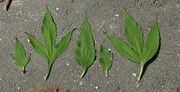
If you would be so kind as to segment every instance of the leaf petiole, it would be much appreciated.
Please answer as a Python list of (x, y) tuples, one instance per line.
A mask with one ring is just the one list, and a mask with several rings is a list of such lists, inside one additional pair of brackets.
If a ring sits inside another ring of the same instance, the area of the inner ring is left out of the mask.
[(137, 81), (138, 83), (141, 79), (144, 68), (145, 63), (143, 62), (141, 62), (140, 72), (139, 73)]
[(49, 67), (48, 65), (48, 70), (44, 78), (44, 80), (47, 80), (50, 74), (52, 67), (52, 63)]
[(22, 73), (21, 71), (22, 75), (24, 75), (26, 71), (25, 72), (25, 67), (22, 67), (21, 69)]
[(108, 78), (108, 70), (106, 70), (105, 73), (105, 77)]
[(87, 70), (86, 69), (82, 69), (81, 72), (80, 77), (83, 78)]

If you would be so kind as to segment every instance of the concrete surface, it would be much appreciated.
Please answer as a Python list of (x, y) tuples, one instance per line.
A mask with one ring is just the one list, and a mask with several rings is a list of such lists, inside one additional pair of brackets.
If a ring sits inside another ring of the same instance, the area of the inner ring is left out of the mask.
[[(13, 0), (12, 4), (8, 12), (3, 9), (7, 0), (0, 3), (0, 92), (176, 92), (177, 88), (180, 87), (180, 37), (180, 0), (157, 0), (155, 3), (154, 0)], [(58, 58), (54, 65), (50, 76), (47, 82), (43, 80), (47, 67), (46, 62), (40, 57), (35, 52), (27, 41), (27, 36), (24, 32), (34, 33), (41, 41), (43, 40), (40, 31), (41, 24), (45, 6), (47, 3), (58, 27), (58, 40), (69, 30), (67, 26), (64, 31), (62, 31), (63, 27), (72, 24), (71, 28), (80, 28), (84, 12), (86, 10), (88, 15), (94, 37), (96, 43), (97, 51), (99, 50), (99, 46), (105, 38), (102, 33), (104, 31), (117, 36), (123, 36), (124, 29), (122, 11), (125, 7), (135, 19), (144, 29), (146, 34), (157, 14), (161, 37), (161, 46), (159, 55), (154, 62), (149, 65), (141, 81), (141, 85), (137, 88), (135, 83), (136, 79), (134, 75), (138, 73), (139, 69), (139, 65), (129, 61), (118, 54), (108, 41), (106, 41), (102, 44), (104, 45), (112, 50), (115, 56), (112, 67), (109, 73), (110, 77), (106, 79), (99, 66), (98, 57), (97, 60), (89, 70), (84, 78), (79, 78), (80, 70), (80, 66), (75, 61), (74, 56), (74, 50), (77, 39), (77, 35), (79, 34), (79, 29), (74, 32), (71, 42), (66, 52)], [(27, 51), (32, 54), (31, 60), (27, 68), (27, 73), (23, 77), (17, 66), (13, 64), (10, 55), (14, 51), (15, 41), (15, 37), (19, 38), (24, 45)]]

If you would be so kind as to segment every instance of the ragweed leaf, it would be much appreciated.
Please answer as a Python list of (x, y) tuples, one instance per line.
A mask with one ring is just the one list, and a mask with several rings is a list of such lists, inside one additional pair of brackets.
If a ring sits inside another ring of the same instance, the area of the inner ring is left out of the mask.
[(127, 35), (128, 41), (130, 44), (130, 45), (133, 49), (133, 50), (137, 52), (138, 55), (139, 53), (139, 60), (143, 59), (142, 58), (142, 55), (141, 55), (143, 51), (144, 43), (142, 28), (137, 24), (134, 20), (127, 12), (127, 11), (124, 12), (125, 24), (125, 34)]
[(56, 51), (55, 58), (56, 58), (64, 52), (67, 48), (71, 39), (72, 33), (74, 30), (73, 28), (73, 30), (69, 32), (63, 37), (62, 38), (57, 44), (56, 46), (57, 50)]
[(29, 34), (28, 33), (28, 37), (29, 39), (31, 44), (37, 53), (41, 55), (43, 57), (44, 57), (48, 64), (48, 70), (46, 75), (45, 75), (44, 79), (47, 80), (49, 76), (52, 69), (52, 67), (55, 61), (66, 49), (69, 44), (71, 37), (73, 31), (68, 32), (61, 40), (60, 42), (56, 44), (56, 40), (57, 30), (56, 25), (53, 19), (49, 10), (48, 11), (48, 7), (46, 7), (46, 8), (42, 24), (41, 34), (42, 33), (44, 40), (44, 44), (41, 44), (33, 35)]
[(100, 48), (100, 63), (107, 79), (108, 75), (108, 72), (112, 65), (113, 57), (113, 53), (106, 48), (102, 46)]
[(16, 41), (15, 52), (12, 57), (14, 61), (14, 65), (15, 64), (20, 67), (20, 68), (22, 71), (22, 73), (25, 73), (25, 69), (27, 65), (29, 62), (30, 58), (30, 54), (28, 55), (27, 55), (25, 50), (24, 47), (21, 42), (17, 41), (19, 40), (17, 38)]
[(49, 11), (48, 7), (46, 7), (45, 13), (42, 24), (42, 29), (41, 29), (44, 40), (45, 45), (47, 48), (48, 50), (50, 46), (52, 49), (53, 45), (55, 45), (56, 37), (57, 33), (56, 29), (57, 31), (56, 26), (56, 25), (54, 21), (50, 12)]
[(117, 37), (111, 35), (107, 35), (108, 39), (116, 50), (123, 56), (128, 59), (135, 62), (136, 63), (140, 63), (140, 61), (138, 61), (138, 56), (135, 51), (132, 51), (134, 50), (127, 45), (127, 44)]
[(47, 55), (47, 53), (46, 53), (44, 48), (41, 42), (38, 41), (32, 34), (26, 33), (28, 35), (29, 41), (37, 53), (40, 54), (43, 58), (44, 56), (44, 59), (48, 60)]
[(145, 47), (146, 51), (145, 53), (146, 55), (146, 59), (145, 60), (147, 61), (152, 58), (157, 51), (159, 46), (159, 42), (160, 38), (159, 33), (158, 23), (156, 21), (152, 26), (149, 33), (148, 34), (146, 44), (146, 49)]
[(120, 54), (130, 60), (138, 63), (141, 64), (140, 69), (139, 75), (137, 79), (137, 81), (140, 81), (141, 79), (142, 73), (144, 69), (144, 66), (148, 60), (150, 60), (156, 53), (158, 49), (159, 45), (159, 38), (160, 40), (159, 34), (159, 30), (157, 22), (153, 24), (147, 38), (146, 44), (144, 47), (144, 42), (143, 33), (141, 28), (127, 12), (127, 11), (124, 12), (125, 22), (125, 33), (128, 39), (128, 41), (129, 45), (128, 45), (121, 40), (116, 37), (110, 36), (108, 36), (108, 39), (111, 43), (117, 50)]
[(91, 28), (89, 23), (88, 20), (87, 16), (85, 16), (83, 21), (81, 31), (78, 37), (77, 46), (75, 50), (75, 58), (78, 64), (81, 66), (82, 70), (81, 77), (83, 77), (88, 69), (93, 63), (95, 58), (95, 48), (93, 38), (93, 36), (91, 32)]

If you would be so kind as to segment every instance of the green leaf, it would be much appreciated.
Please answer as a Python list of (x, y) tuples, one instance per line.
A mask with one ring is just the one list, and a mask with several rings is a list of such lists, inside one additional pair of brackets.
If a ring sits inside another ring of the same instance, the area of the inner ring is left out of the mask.
[(57, 33), (56, 29), (57, 31), (56, 26), (56, 24), (55, 24), (50, 12), (48, 8), (49, 7), (46, 7), (45, 14), (43, 20), (42, 27), (41, 32), (42, 30), (42, 34), (44, 38), (45, 45), (48, 47), (53, 47), (54, 44), (55, 46), (56, 37)]
[(158, 49), (159, 45), (160, 36), (159, 35), (159, 31), (158, 24), (156, 21), (152, 26), (149, 33), (148, 34), (146, 44), (146, 49), (145, 47), (146, 51), (145, 53), (146, 55), (145, 59), (146, 58), (145, 60), (147, 61), (153, 57), (156, 53)]
[(41, 32), (43, 36), (44, 40), (44, 44), (41, 44), (33, 35), (29, 34), (28, 35), (29, 40), (30, 38), (30, 42), (33, 47), (37, 53), (41, 55), (43, 57), (44, 57), (48, 64), (48, 69), (46, 74), (44, 78), (46, 81), (49, 77), (50, 73), (52, 69), (52, 67), (55, 61), (66, 49), (69, 44), (71, 38), (72, 32), (73, 31), (68, 32), (65, 36), (65, 37), (62, 38), (60, 42), (56, 44), (57, 28), (52, 16), (51, 15), (50, 10), (49, 12), (47, 5), (46, 7), (45, 14), (43, 19)]
[(89, 23), (88, 20), (87, 16), (85, 16), (83, 21), (81, 31), (78, 37), (77, 46), (75, 50), (75, 58), (78, 64), (81, 66), (82, 70), (81, 77), (83, 77), (88, 69), (93, 63), (95, 58), (95, 48), (93, 38), (93, 36), (91, 32), (91, 28)]
[(56, 46), (57, 48), (56, 55), (55, 53), (55, 58), (56, 58), (64, 52), (67, 48), (67, 46), (68, 46), (71, 39), (72, 33), (74, 30), (73, 28), (73, 30), (67, 33), (60, 41), (61, 42), (58, 42)]
[(130, 45), (133, 49), (134, 50), (138, 53), (140, 57), (138, 58), (142, 59), (142, 55), (144, 44), (143, 34), (142, 29), (136, 22), (127, 12), (125, 9), (124, 13), (125, 21), (125, 34), (127, 35), (128, 41), (130, 44)]
[(15, 53), (14, 53), (12, 57), (13, 57), (14, 63), (15, 64), (21, 68), (23, 74), (24, 72), (25, 74), (25, 69), (27, 65), (28, 64), (30, 59), (30, 55), (26, 55), (26, 51), (25, 51), (24, 47), (21, 42), (18, 41), (18, 39), (16, 39)]
[(102, 46), (100, 48), (100, 63), (107, 79), (108, 75), (108, 72), (112, 65), (113, 57), (113, 53), (106, 48)]
[(125, 10), (124, 14), (125, 20), (125, 33), (128, 39), (129, 46), (124, 42), (116, 37), (110, 36), (109, 34), (108, 38), (111, 43), (121, 55), (125, 57), (130, 60), (140, 64), (141, 65), (140, 68), (139, 77), (138, 75), (137, 81), (140, 81), (142, 76), (142, 74), (144, 70), (144, 66), (148, 60), (150, 60), (156, 53), (159, 47), (160, 40), (159, 33), (158, 23), (156, 21), (152, 26), (150, 32), (148, 34), (146, 44), (144, 47), (144, 43), (143, 32), (141, 28), (132, 17), (128, 14), (126, 10)]
[(108, 39), (116, 50), (123, 56), (128, 59), (136, 63), (140, 63), (139, 59), (138, 61), (138, 56), (135, 52), (135, 50), (134, 52), (132, 48), (131, 48), (124, 42), (120, 39), (111, 35), (107, 35)]
[(44, 56), (44, 59), (48, 60), (47, 55), (47, 53), (46, 53), (44, 48), (42, 44), (40, 43), (42, 42), (40, 42), (32, 35), (28, 33), (26, 33), (28, 36), (29, 41), (37, 53), (41, 55), (43, 58)]

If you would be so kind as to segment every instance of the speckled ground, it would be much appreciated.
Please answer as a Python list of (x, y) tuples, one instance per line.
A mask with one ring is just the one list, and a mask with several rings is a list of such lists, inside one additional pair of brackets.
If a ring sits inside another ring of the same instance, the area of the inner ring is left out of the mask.
[[(6, 2), (0, 3), (0, 92), (175, 92), (180, 85), (180, 47), (180, 0), (157, 0), (155, 3), (154, 0), (14, 0), (8, 12), (4, 8)], [(114, 57), (113, 65), (109, 73), (110, 75), (108, 79), (105, 79), (98, 61), (95, 61), (93, 65), (89, 70), (84, 78), (79, 78), (80, 70), (80, 66), (75, 61), (74, 56), (74, 49), (85, 9), (87, 12), (96, 44), (97, 50), (99, 50), (99, 46), (105, 38), (101, 32), (106, 32), (122, 37), (124, 32), (122, 11), (125, 7), (144, 29), (145, 34), (151, 25), (152, 21), (155, 20), (156, 14), (159, 23), (161, 38), (161, 46), (159, 54), (155, 61), (149, 65), (141, 81), (141, 84), (137, 89), (135, 81), (136, 79), (134, 75), (136, 75), (139, 69), (139, 65), (133, 63), (120, 56), (106, 40), (104, 45), (112, 50), (115, 56)], [(47, 3), (58, 27), (58, 38), (61, 38), (68, 30), (67, 26), (63, 32), (62, 29), (70, 24), (73, 29), (75, 27), (79, 29), (74, 32), (72, 40), (67, 50), (55, 63), (48, 81), (44, 81), (43, 78), (47, 68), (47, 64), (42, 58), (38, 56), (27, 41), (27, 37), (25, 32), (33, 33), (41, 40), (43, 40), (40, 33), (40, 29), (45, 6)], [(13, 64), (10, 55), (13, 52), (15, 44), (14, 39), (17, 36), (24, 45), (27, 51), (33, 55), (27, 69), (27, 73), (22, 76), (17, 66)]]

